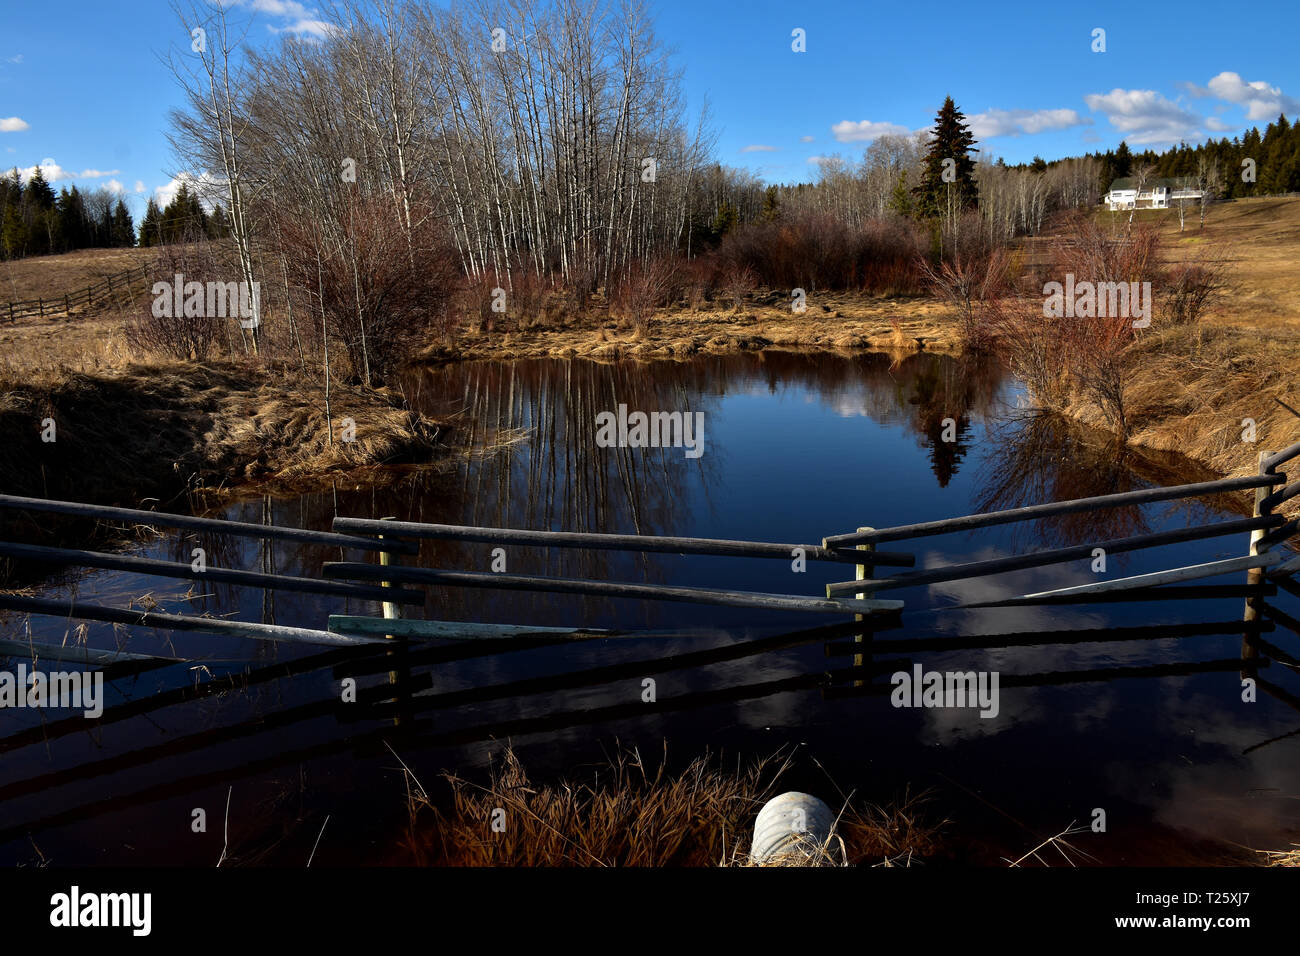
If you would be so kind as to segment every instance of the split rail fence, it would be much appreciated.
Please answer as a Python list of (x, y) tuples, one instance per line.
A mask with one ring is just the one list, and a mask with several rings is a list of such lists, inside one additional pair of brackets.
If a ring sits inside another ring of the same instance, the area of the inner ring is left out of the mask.
[(11, 323), (30, 316), (44, 317), (62, 314), (71, 315), (74, 309), (82, 307), (88, 310), (101, 303), (114, 300), (119, 295), (131, 292), (133, 283), (145, 280), (150, 272), (149, 266), (141, 266), (110, 275), (88, 287), (64, 294), (28, 300), (10, 302), (0, 306), (0, 319), (6, 319)]
[[(0, 593), (0, 609), (272, 640), (345, 645), (381, 642), (391, 638), (594, 636), (615, 632), (580, 627), (543, 627), (403, 619), (401, 607), (425, 604), (424, 589), (432, 586), (518, 590), (850, 616), (859, 621), (899, 614), (905, 602), (878, 597), (879, 593), (1090, 559), (1099, 548), (1109, 555), (1242, 533), (1250, 535), (1245, 555), (1087, 584), (957, 605), (962, 608), (1117, 600), (1198, 599), (1238, 592), (1231, 585), (1176, 587), (1181, 583), (1247, 571), (1245, 621), (1259, 617), (1258, 588), (1266, 581), (1285, 581), (1289, 590), (1300, 560), (1275, 549), (1300, 529), (1300, 521), (1278, 514), (1278, 507), (1300, 494), (1300, 480), (1289, 483), (1279, 468), (1300, 455), (1300, 442), (1278, 453), (1261, 452), (1256, 475), (1057, 502), (880, 529), (868, 528), (825, 538), (820, 545), (682, 537), (505, 529), (336, 516), (331, 532), (2, 495), (0, 509), (320, 545), (380, 554), (379, 565), (353, 561), (325, 562), (322, 579), (213, 567), (113, 553), (0, 540), (0, 558), (73, 568), (90, 568), (373, 601), (382, 605), (383, 617), (332, 615), (325, 630), (90, 605), (78, 602)], [(404, 566), (396, 561), (418, 553), (421, 540), (448, 540), (556, 548), (720, 556), (855, 565), (855, 579), (827, 585), (823, 596)], [(913, 553), (877, 550), (883, 544), (1058, 516), (1244, 490), (1256, 493), (1252, 516), (992, 559), (912, 570), (917, 561)]]

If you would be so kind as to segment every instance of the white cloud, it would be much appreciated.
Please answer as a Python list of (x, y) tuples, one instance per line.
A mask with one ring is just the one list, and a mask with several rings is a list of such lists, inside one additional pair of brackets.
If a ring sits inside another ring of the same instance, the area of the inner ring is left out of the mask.
[(155, 188), (154, 197), (160, 207), (166, 207), (175, 197), (182, 183), (186, 184), (190, 191), (198, 194), (205, 208), (210, 211), (213, 207), (213, 199), (224, 182), (206, 171), (197, 177), (188, 172), (183, 172), (172, 178), (166, 185)]
[(815, 141), (815, 137), (808, 135), (810, 136), (804, 136), (800, 137), (800, 142), (807, 143)]
[[(42, 171), (42, 175), (47, 182), (53, 183), (59, 181), (83, 179), (96, 179), (120, 175), (120, 170), (112, 170), (84, 169), (80, 172), (62, 167), (54, 158), (45, 158), (39, 164), (24, 168), (19, 169), (20, 175), (24, 181), (28, 181), (34, 176), (38, 165)], [(114, 180), (107, 184), (113, 191), (118, 192), (122, 190), (122, 184)]]
[(1072, 127), (1092, 124), (1090, 118), (1080, 116), (1074, 109), (1017, 110), (989, 109), (981, 113), (969, 116), (968, 121), (972, 131), (978, 139), (1005, 136), (1031, 135), (1047, 131), (1068, 129)]
[(271, 33), (296, 35), (314, 39), (322, 39), (338, 31), (335, 25), (319, 18), (319, 11), (295, 0), (223, 0), (227, 5), (245, 7), (257, 13), (262, 13), (286, 22), (279, 24), (267, 24), (267, 28)]
[(125, 188), (121, 182), (115, 179), (110, 179), (104, 186), (111, 192), (122, 196), (126, 191)]
[(299, 18), (307, 16), (310, 12), (304, 5), (294, 0), (248, 0), (247, 5), (256, 11), (278, 16)]
[(75, 174), (63, 168), (53, 158), (45, 158), (38, 164), (31, 167), (19, 168), (20, 177), (25, 182), (30, 181), (34, 176), (39, 165), (43, 177), (46, 181), (52, 183), (59, 180), (75, 179)]
[(284, 27), (278, 28), (274, 26), (267, 27), (274, 33), (283, 33), (320, 39), (331, 35), (337, 32), (337, 28), (333, 25), (324, 20), (308, 18), (301, 18)]
[(778, 151), (778, 147), (767, 145), (754, 144), (745, 146), (741, 150), (742, 153), (762, 152), (773, 152)]
[(0, 132), (17, 132), (24, 131), (30, 128), (29, 124), (17, 116), (5, 118), (0, 118)]
[(1235, 128), (1232, 124), (1226, 122), (1215, 117), (1210, 117), (1205, 120), (1206, 128), (1212, 131), (1225, 132), (1229, 131)]
[(22, 63), (24, 58), (23, 54), (18, 54), (14, 56), (7, 58), (7, 62), (17, 65)]
[(835, 124), (830, 128), (838, 142), (850, 142), (871, 141), (885, 135), (902, 136), (909, 135), (911, 131), (906, 127), (894, 123), (865, 120), (855, 122), (846, 120)]
[(1202, 119), (1199, 115), (1183, 108), (1153, 90), (1125, 90), (1117, 88), (1106, 94), (1088, 94), (1084, 98), (1089, 108), (1104, 113), (1111, 125), (1125, 134), (1125, 139), (1135, 144), (1170, 143), (1192, 138)]
[(1219, 99), (1245, 107), (1248, 120), (1274, 120), (1282, 113), (1294, 115), (1300, 111), (1300, 101), (1284, 95), (1279, 88), (1271, 86), (1263, 81), (1246, 82), (1236, 72), (1224, 71), (1212, 78), (1207, 85), (1208, 92)]
[(136, 180), (133, 191), (138, 194), (146, 192), (146, 187), (142, 180)]

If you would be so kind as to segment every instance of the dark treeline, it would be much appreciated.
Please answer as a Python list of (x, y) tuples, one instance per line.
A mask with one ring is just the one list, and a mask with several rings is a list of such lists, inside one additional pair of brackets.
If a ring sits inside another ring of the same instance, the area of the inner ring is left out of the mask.
[(208, 213), (198, 195), (182, 181), (171, 201), (162, 209), (152, 197), (148, 203), (145, 215), (140, 225), (139, 244), (142, 248), (181, 242), (224, 238), (228, 233), (228, 224), (224, 208), (219, 202), (214, 205), (212, 212)]
[[(1082, 159), (1097, 163), (1098, 172), (1097, 187), (1098, 195), (1104, 194), (1115, 179), (1133, 176), (1141, 167), (1147, 167), (1151, 177), (1197, 180), (1210, 176), (1216, 199), (1230, 199), (1300, 192), (1300, 122), (1293, 123), (1283, 113), (1262, 132), (1256, 126), (1233, 138), (1211, 139), (1193, 146), (1183, 142), (1164, 150), (1147, 149), (1136, 153), (1122, 140), (1117, 148), (1097, 153), (1087, 153)], [(1074, 159), (1046, 161), (1036, 156), (1031, 162), (1011, 165), (998, 163), (1008, 169), (1042, 174)]]
[(0, 180), (0, 252), (6, 260), (33, 255), (55, 254), (86, 248), (107, 248), (135, 245), (134, 223), (124, 201), (105, 188), (84, 192), (76, 186), (61, 189), (57, 195), (38, 167), (25, 184), (16, 168)]

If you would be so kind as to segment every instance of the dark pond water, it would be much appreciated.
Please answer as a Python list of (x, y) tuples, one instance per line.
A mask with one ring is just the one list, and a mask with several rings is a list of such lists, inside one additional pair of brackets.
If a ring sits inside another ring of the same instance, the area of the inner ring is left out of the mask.
[[(1102, 864), (1225, 862), (1242, 846), (1277, 850), (1300, 840), (1300, 678), (1267, 655), (1257, 702), (1241, 700), (1242, 598), (963, 610), (955, 605), (1098, 580), (1087, 561), (889, 592), (908, 606), (900, 620), (854, 645), (854, 628), (822, 615), (508, 591), (432, 588), (422, 614), (438, 620), (689, 630), (689, 635), (547, 643), (440, 641), (404, 652), (336, 650), (88, 624), (80, 634), (49, 618), (0, 617), (0, 635), (182, 657), (185, 662), (111, 681), (102, 719), (14, 710), (0, 718), (0, 864), (215, 863), (223, 852), (237, 864), (325, 864), (404, 861), (405, 779), (396, 755), (430, 788), (444, 770), (479, 779), (509, 741), (535, 780), (585, 772), (619, 748), (637, 747), (679, 766), (706, 750), (748, 758), (797, 747), (788, 785), (836, 800), (836, 788), (879, 804), (932, 787), (931, 816), (950, 818), (949, 858), (995, 866), (1104, 808), (1107, 832), (1073, 838)], [(380, 487), (335, 486), (295, 498), (248, 499), (222, 509), (227, 518), (324, 529), (336, 515), (461, 524), (816, 543), (829, 534), (1210, 477), (1175, 458), (1112, 454), (1059, 423), (1020, 412), (1018, 388), (994, 365), (932, 355), (835, 357), (764, 353), (643, 366), (547, 361), (474, 365), (424, 372), (404, 385), (423, 411), (457, 420), (479, 449), (432, 469), (405, 468)], [(507, 548), (507, 571), (820, 596), (826, 583), (853, 577), (852, 565), (745, 559)], [(930, 567), (1241, 517), (1242, 500), (1202, 498), (886, 544)], [(374, 604), (217, 585), (191, 588), (129, 574), (96, 572), (45, 591), (118, 606), (146, 597), (165, 610), (322, 628), (329, 613), (377, 614)], [(317, 576), (338, 550), (181, 533), (149, 541), (133, 553), (187, 561), (202, 546), (211, 565)], [(1002, 683), (996, 718), (965, 708), (909, 709), (891, 706), (889, 676), (919, 663), (927, 670), (998, 672)], [(692, 459), (680, 448), (604, 448), (596, 441), (595, 415), (618, 407), (703, 413), (705, 453)], [(1244, 534), (1108, 557), (1107, 577), (1244, 555)], [(418, 562), (426, 567), (490, 571), (493, 545), (426, 541)], [(1281, 623), (1266, 639), (1296, 654), (1299, 636)], [(362, 686), (361, 703), (338, 702), (343, 677)], [(1300, 601), (1283, 591), (1269, 602), (1296, 619)], [(207, 833), (191, 832), (194, 809), (207, 811)], [(646, 678), (655, 681), (655, 701), (642, 700)]]

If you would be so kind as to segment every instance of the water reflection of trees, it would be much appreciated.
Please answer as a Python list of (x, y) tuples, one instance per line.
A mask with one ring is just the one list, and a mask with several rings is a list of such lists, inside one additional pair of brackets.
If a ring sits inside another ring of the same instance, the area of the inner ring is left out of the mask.
[[(1112, 438), (1052, 413), (1017, 412), (989, 423), (989, 449), (977, 476), (981, 489), (975, 503), (979, 512), (1002, 510), (1049, 502), (1121, 493), (1150, 487), (1208, 481), (1221, 476), (1176, 454), (1114, 443)], [(1145, 506), (1130, 505), (1041, 519), (1012, 526), (1013, 545), (1069, 546), (1150, 532), (1149, 511)], [(1159, 523), (1172, 527), (1175, 517), (1189, 525), (1211, 522), (1227, 512), (1249, 513), (1243, 497), (1221, 494), (1168, 502), (1160, 506), (1167, 514)]]
[[(989, 424), (990, 451), (977, 473), (981, 488), (975, 503), (979, 512), (1002, 510), (1047, 502), (1127, 492), (1150, 485), (1131, 469), (1128, 454), (1111, 443), (1098, 441), (1080, 428), (1055, 414), (1020, 412)], [(1016, 525), (1012, 536), (1046, 547), (1066, 546), (1139, 534), (1150, 530), (1141, 506), (1130, 505), (1040, 519)]]
[[(614, 364), (560, 360), (473, 363), (415, 372), (402, 386), (409, 400), (426, 415), (453, 420), (465, 453), (441, 468), (412, 470), (401, 481), (360, 489), (342, 486), (288, 500), (247, 501), (230, 518), (327, 528), (335, 514), (393, 516), (412, 521), (506, 527), (657, 534), (694, 534), (702, 522), (684, 511), (709, 507), (721, 482), (724, 452), (715, 442), (699, 459), (687, 459), (680, 448), (603, 448), (596, 445), (596, 415), (625, 403), (630, 410), (705, 412), (705, 437), (713, 440), (712, 417), (726, 395), (766, 384), (769, 390), (799, 389), (816, 395), (827, 408), (911, 432), (930, 453), (937, 478), (946, 484), (965, 454), (973, 419), (989, 415), (1003, 373), (990, 363), (920, 353), (896, 360), (880, 354), (841, 356), (772, 352), (704, 357), (688, 363)], [(561, 623), (659, 624), (674, 611), (647, 601), (636, 608), (578, 597), (540, 594), (492, 594), (454, 589), (438, 589), (437, 616)], [(613, 580), (689, 580), (700, 559), (582, 550), (509, 548), (508, 571)], [(337, 549), (277, 543), (271, 553), (251, 543), (243, 547), (242, 564), (315, 575), (324, 561), (339, 559)], [(423, 541), (419, 563), (424, 566), (488, 570), (490, 545), (449, 541)], [(284, 617), (304, 599), (335, 608), (336, 600), (279, 594), (276, 606), (245, 606), (243, 612)], [(942, 442), (944, 419), (956, 421), (958, 442)], [(222, 542), (209, 542), (209, 554), (221, 553)], [(643, 615), (644, 621), (628, 620), (629, 612)], [(229, 607), (224, 593), (214, 603)]]
[[(1005, 372), (991, 357), (951, 356), (929, 353), (911, 353), (901, 357), (870, 353), (854, 356), (776, 352), (761, 355), (762, 372), (772, 392), (795, 385), (817, 394), (824, 404), (844, 414), (859, 414), (879, 424), (901, 426), (917, 437), (919, 446), (927, 449), (933, 471), (941, 488), (948, 486), (970, 448), (972, 422), (989, 418), (1000, 388), (1005, 380)], [(944, 441), (946, 421), (953, 420), (954, 441)], [(742, 363), (753, 358), (740, 355)]]

